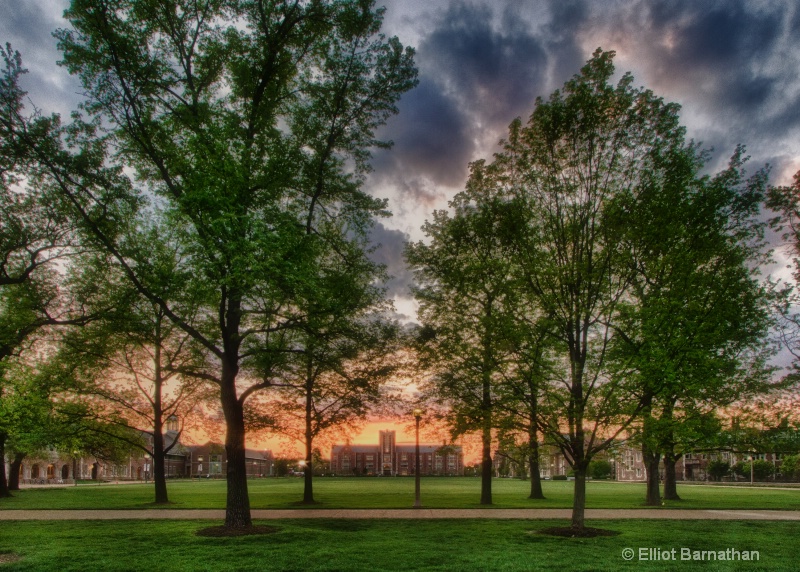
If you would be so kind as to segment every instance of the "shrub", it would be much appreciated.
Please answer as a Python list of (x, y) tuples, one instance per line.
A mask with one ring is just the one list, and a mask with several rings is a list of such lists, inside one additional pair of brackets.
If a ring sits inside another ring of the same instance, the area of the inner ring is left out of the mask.
[(593, 479), (608, 479), (612, 474), (612, 464), (606, 460), (601, 459), (599, 460), (594, 460), (589, 463), (588, 472), (589, 476)]
[[(708, 465), (707, 471), (710, 478), (715, 481), (719, 481), (731, 472), (731, 464), (722, 460), (712, 460)], [(749, 468), (748, 473), (749, 475)]]
[(781, 464), (781, 473), (784, 480), (797, 480), (800, 476), (800, 455), (789, 455), (784, 457)]
[[(754, 461), (752, 472), (754, 479), (760, 481), (765, 480), (772, 476), (775, 472), (775, 467), (771, 462), (758, 459)], [(734, 473), (739, 476), (747, 478), (750, 478), (751, 474), (751, 469), (750, 462), (740, 462), (733, 466)]]
[(567, 480), (567, 476), (565, 475), (554, 475), (552, 478), (552, 480), (566, 481)]

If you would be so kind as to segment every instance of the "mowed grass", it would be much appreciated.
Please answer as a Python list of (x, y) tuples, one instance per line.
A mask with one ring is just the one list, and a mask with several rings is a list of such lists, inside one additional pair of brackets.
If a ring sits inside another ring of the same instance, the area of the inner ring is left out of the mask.
[[(494, 479), (493, 484), (493, 505), (489, 507), (480, 506), (480, 479), (467, 477), (435, 478), (422, 478), (421, 490), (422, 505), (428, 508), (571, 508), (574, 482), (544, 481), (545, 500), (529, 500), (529, 482), (513, 479)], [(0, 510), (27, 509), (132, 509), (151, 508), (154, 495), (152, 484), (127, 484), (123, 485), (81, 485), (77, 487), (25, 489), (14, 493), (14, 498), (0, 499)], [(315, 478), (315, 498), (320, 503), (313, 508), (333, 509), (342, 508), (411, 508), (414, 498), (414, 480), (410, 478)], [(721, 487), (678, 485), (682, 501), (666, 501), (665, 508), (716, 509), (761, 509), (800, 510), (800, 489)], [(171, 504), (164, 508), (225, 508), (226, 485), (223, 480), (169, 481), (168, 488)], [(251, 479), (248, 484), (251, 505), (253, 509), (304, 508), (296, 503), (302, 499), (302, 479), (297, 478)], [(645, 484), (594, 481), (587, 483), (587, 508), (644, 508)]]
[[(192, 571), (380, 571), (407, 570), (430, 571), (537, 571), (542, 570), (609, 571), (701, 570), (706, 571), (793, 571), (798, 569), (796, 543), (800, 533), (800, 522), (603, 521), (587, 523), (620, 533), (616, 536), (579, 539), (546, 536), (537, 532), (546, 527), (566, 525), (563, 521), (446, 520), (442, 521), (332, 520), (268, 521), (279, 529), (270, 535), (227, 538), (198, 537), (195, 531), (218, 522), (198, 521), (61, 521), (4, 523), (0, 535), (0, 553), (12, 553), (19, 561), (0, 565), (0, 571), (102, 571), (167, 570), (171, 572)], [(678, 559), (683, 548), (700, 551), (758, 551), (759, 561), (642, 561), (637, 557), (641, 548), (675, 549)], [(634, 549), (634, 560), (623, 560), (623, 549)]]

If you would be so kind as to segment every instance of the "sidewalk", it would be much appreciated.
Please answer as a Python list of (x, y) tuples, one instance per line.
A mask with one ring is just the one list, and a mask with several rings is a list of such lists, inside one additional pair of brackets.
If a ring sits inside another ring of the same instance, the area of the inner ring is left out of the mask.
[[(554, 519), (571, 519), (571, 509), (421, 509), (304, 509), (251, 510), (252, 519), (278, 520), (283, 519), (504, 519), (522, 519), (531, 520)], [(0, 510), (0, 521), (29, 520), (187, 520), (202, 519), (221, 520), (225, 518), (225, 511), (220, 509), (133, 509), (125, 510)], [(623, 509), (587, 509), (584, 517), (588, 520), (629, 519), (666, 520), (777, 520), (800, 521), (800, 511), (750, 510)]]

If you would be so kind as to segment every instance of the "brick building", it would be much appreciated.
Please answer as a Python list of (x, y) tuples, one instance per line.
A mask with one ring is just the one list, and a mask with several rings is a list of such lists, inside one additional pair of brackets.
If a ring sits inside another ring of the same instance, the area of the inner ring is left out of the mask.
[[(393, 476), (414, 475), (416, 459), (415, 443), (396, 443), (396, 431), (380, 431), (378, 443), (374, 445), (337, 444), (332, 447), (331, 456), (331, 472), (336, 475), (374, 475)], [(446, 476), (463, 475), (463, 453), (460, 446), (444, 445), (420, 444), (420, 475), (441, 475)]]
[[(226, 476), (226, 466), (227, 460), (224, 446), (218, 443), (208, 442), (202, 445), (188, 447), (186, 463), (187, 469), (187, 476), (197, 477), (222, 478)], [(261, 451), (253, 449), (245, 449), (247, 477), (263, 477), (272, 475), (274, 468), (274, 458), (271, 450)]]
[[(35, 458), (25, 458), (20, 466), (20, 484), (52, 484), (73, 483), (76, 475), (78, 479), (93, 480), (150, 480), (153, 475), (152, 459), (149, 455), (139, 454), (129, 456), (125, 461), (118, 463), (111, 463), (92, 457), (74, 457), (55, 450), (51, 450)], [(170, 478), (205, 477), (218, 478), (225, 477), (226, 456), (223, 444), (209, 442), (203, 445), (189, 446), (177, 442), (165, 457), (165, 477)], [(248, 477), (260, 477), (273, 475), (274, 458), (272, 452), (246, 449), (246, 465)], [(168, 445), (177, 437), (177, 432), (169, 430), (165, 434), (165, 440)], [(6, 460), (6, 470), (8, 475), (10, 470), (10, 460)]]

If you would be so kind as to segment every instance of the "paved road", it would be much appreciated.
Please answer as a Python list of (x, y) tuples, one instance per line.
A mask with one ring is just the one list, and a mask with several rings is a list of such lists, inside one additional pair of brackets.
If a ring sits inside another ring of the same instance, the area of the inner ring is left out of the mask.
[[(251, 510), (253, 519), (318, 519), (322, 518), (345, 519), (571, 519), (571, 509), (353, 509), (347, 510), (325, 509), (299, 509)], [(226, 511), (218, 509), (144, 509), (140, 510), (0, 510), (0, 521), (19, 520), (151, 520), (176, 519), (182, 520), (199, 519), (224, 519)], [(631, 519), (698, 520), (779, 520), (800, 521), (800, 511), (749, 510), (621, 509), (586, 509), (586, 520)]]

